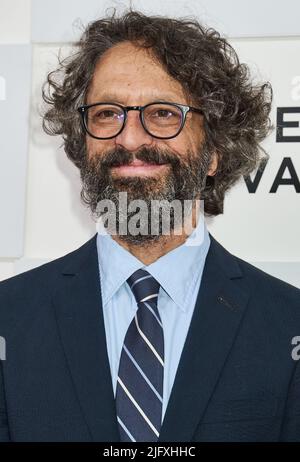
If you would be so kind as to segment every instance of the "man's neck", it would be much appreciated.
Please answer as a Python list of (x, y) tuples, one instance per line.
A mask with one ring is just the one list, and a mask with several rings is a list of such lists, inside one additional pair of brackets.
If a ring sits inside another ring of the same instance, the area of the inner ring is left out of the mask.
[(192, 221), (189, 216), (187, 219), (192, 224), (192, 230), (190, 226), (187, 229), (182, 225), (180, 233), (170, 233), (170, 235), (161, 235), (159, 238), (152, 241), (147, 241), (137, 244), (126, 241), (117, 235), (112, 235), (112, 237), (117, 243), (123, 247), (147, 266), (154, 262), (159, 258), (174, 249), (183, 244), (196, 226), (198, 217), (194, 206), (192, 213)]

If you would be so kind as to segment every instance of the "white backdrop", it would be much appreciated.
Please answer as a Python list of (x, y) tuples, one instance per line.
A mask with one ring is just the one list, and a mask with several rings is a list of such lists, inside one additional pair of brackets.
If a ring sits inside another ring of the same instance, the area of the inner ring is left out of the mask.
[[(80, 202), (80, 184), (78, 171), (66, 158), (59, 139), (49, 137), (42, 132), (40, 115), (41, 89), (47, 72), (57, 66), (57, 53), (61, 46), (66, 54), (72, 42), (80, 35), (80, 25), (101, 16), (107, 6), (117, 6), (121, 11), (131, 2), (85, 0), (85, 2), (61, 0), (0, 0), (0, 212), (1, 216), (0, 239), (0, 280), (60, 256), (78, 247), (95, 233), (95, 223), (91, 220), (89, 212)], [(300, 192), (299, 188), (300, 170), (300, 141), (276, 141), (276, 129), (263, 144), (271, 156), (255, 192), (249, 192), (244, 179), (230, 191), (225, 202), (224, 214), (207, 221), (210, 232), (231, 252), (276, 276), (300, 287)], [(140, 10), (156, 14), (167, 14), (176, 16), (195, 15), (206, 23), (216, 27), (227, 36), (236, 49), (242, 61), (249, 63), (255, 78), (269, 80), (274, 88), (273, 122), (276, 127), (277, 108), (295, 108), (300, 111), (300, 24), (300, 1), (288, 0), (283, 5), (270, 0), (241, 2), (237, 0), (181, 1), (136, 0), (131, 3)], [(294, 127), (283, 128), (283, 137), (300, 137), (300, 112), (282, 116), (283, 120), (296, 122)]]

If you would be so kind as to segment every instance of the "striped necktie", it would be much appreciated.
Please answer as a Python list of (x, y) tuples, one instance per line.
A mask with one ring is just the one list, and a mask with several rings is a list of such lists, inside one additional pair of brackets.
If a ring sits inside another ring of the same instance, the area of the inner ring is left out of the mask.
[(135, 297), (138, 308), (125, 336), (119, 366), (116, 394), (116, 407), (121, 441), (152, 442), (158, 439), (161, 426), (162, 414), (164, 361), (164, 346), (163, 327), (157, 307), (158, 294), (160, 285), (146, 270), (139, 269), (130, 276), (127, 281)]

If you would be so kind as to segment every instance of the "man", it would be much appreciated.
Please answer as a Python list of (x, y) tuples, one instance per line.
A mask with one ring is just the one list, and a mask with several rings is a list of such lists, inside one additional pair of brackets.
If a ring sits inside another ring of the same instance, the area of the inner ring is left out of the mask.
[[(300, 331), (300, 290), (259, 270), (225, 250), (207, 230), (201, 213), (200, 200), (206, 215), (222, 214), (225, 192), (244, 175), (256, 168), (263, 157), (260, 142), (268, 135), (271, 92), (269, 84), (254, 86), (249, 79), (247, 67), (240, 63), (232, 47), (212, 29), (205, 29), (196, 21), (151, 17), (131, 11), (121, 16), (101, 19), (90, 24), (79, 42), (77, 52), (61, 63), (59, 69), (49, 74), (43, 98), (49, 105), (44, 117), (44, 126), (48, 133), (63, 135), (66, 154), (80, 169), (83, 186), (82, 198), (96, 217), (102, 219), (104, 229), (77, 250), (45, 265), (2, 282), (0, 286), (0, 332), (6, 342), (6, 359), (1, 362), (0, 399), (0, 440), (5, 441), (145, 441), (149, 442), (228, 441), (300, 441), (300, 367), (294, 350)], [(169, 232), (165, 232), (164, 221), (169, 210)], [(171, 203), (181, 207), (188, 203), (187, 214), (180, 207), (168, 208)], [(129, 208), (122, 207), (125, 193)], [(156, 234), (151, 225), (158, 225)]]

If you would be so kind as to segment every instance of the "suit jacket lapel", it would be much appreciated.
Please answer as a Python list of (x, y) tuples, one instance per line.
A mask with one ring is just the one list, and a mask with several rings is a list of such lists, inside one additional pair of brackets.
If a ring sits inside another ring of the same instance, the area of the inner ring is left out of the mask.
[(213, 392), (238, 330), (249, 296), (248, 292), (239, 285), (238, 280), (243, 276), (236, 260), (210, 235), (211, 244), (207, 255), (200, 288), (189, 330), (181, 357), (159, 438), (160, 442), (170, 442), (191, 441), (197, 427), (201, 421), (209, 400)]
[(96, 243), (96, 236), (95, 236), (76, 252), (71, 254), (72, 256), (68, 264), (63, 270), (59, 287), (54, 298), (54, 304), (62, 342), (79, 401), (93, 440), (98, 441), (119, 441), (119, 436), (110, 370), (106, 344), (105, 329), (102, 311), (102, 306)]

